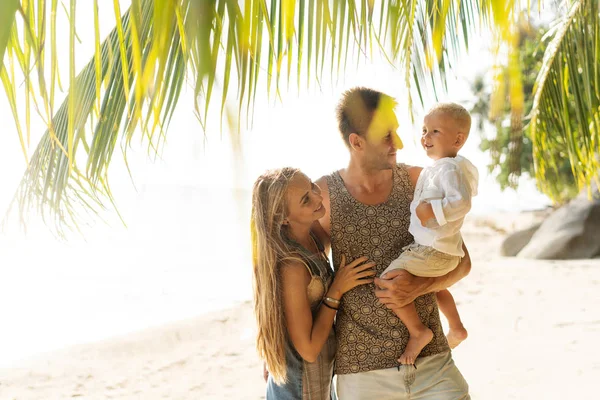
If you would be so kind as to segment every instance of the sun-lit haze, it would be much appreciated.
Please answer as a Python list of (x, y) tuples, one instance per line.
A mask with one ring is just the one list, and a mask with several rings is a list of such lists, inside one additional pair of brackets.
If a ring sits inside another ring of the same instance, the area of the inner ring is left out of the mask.
[[(417, 112), (415, 123), (410, 122), (403, 74), (378, 56), (370, 61), (353, 62), (332, 82), (327, 73), (320, 87), (316, 82), (298, 92), (294, 75), (287, 92), (285, 78), (281, 82), (282, 101), (259, 92), (256, 100), (253, 123), (246, 128), (246, 121), (241, 121), (241, 132), (232, 132), (225, 121), (221, 131), (217, 105), (213, 108), (207, 131), (203, 132), (194, 114), (191, 86), (185, 87), (168, 130), (167, 143), (156, 161), (146, 151), (147, 143), (134, 140), (128, 155), (133, 184), (126, 170), (118, 147), (108, 177), (126, 227), (120, 223), (115, 213), (103, 214), (109, 225), (99, 221), (90, 227), (83, 227), (85, 240), (76, 234), (67, 242), (56, 241), (39, 221), (30, 221), (28, 236), (11, 223), (0, 236), (0, 312), (4, 328), (0, 332), (0, 365), (9, 365), (16, 360), (47, 350), (99, 339), (195, 315), (249, 298), (251, 293), (250, 277), (248, 219), (250, 206), (249, 191), (255, 178), (266, 169), (287, 166), (299, 167), (313, 179), (345, 166), (349, 156), (337, 131), (334, 110), (337, 101), (344, 90), (357, 85), (367, 86), (385, 92), (398, 100), (399, 134), (406, 146), (398, 154), (398, 162), (425, 166), (429, 162), (418, 142), (422, 112)], [(479, 214), (500, 210), (527, 210), (545, 207), (550, 202), (535, 190), (535, 182), (524, 177), (518, 190), (502, 191), (487, 170), (488, 156), (478, 150), (480, 132), (473, 131), (461, 153), (478, 167), (480, 174), (479, 194), (474, 200), (472, 213)], [(3, 93), (0, 97), (0, 113), (5, 141), (0, 153), (0, 212), (4, 214), (26, 166), (8, 103)], [(456, 66), (456, 78), (449, 77), (449, 90), (439, 100), (459, 102), (469, 109), (473, 100), (468, 83), (476, 73), (488, 69), (494, 60), (487, 50), (489, 38), (473, 38), (470, 53)], [(93, 35), (91, 2), (77, 2), (78, 34), (82, 41), (76, 55), (78, 68), (83, 67), (93, 55)], [(112, 6), (100, 6), (100, 27), (104, 38), (115, 24)], [(44, 130), (43, 121), (33, 118), (30, 155)], [(62, 76), (68, 74), (67, 42), (59, 43)], [(66, 35), (68, 27), (63, 14), (58, 35)], [(229, 94), (230, 106), (235, 105), (235, 90)]]

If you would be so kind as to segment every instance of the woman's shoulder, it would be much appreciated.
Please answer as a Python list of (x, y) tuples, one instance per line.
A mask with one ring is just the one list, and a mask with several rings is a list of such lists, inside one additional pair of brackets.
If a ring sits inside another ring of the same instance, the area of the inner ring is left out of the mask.
[(300, 254), (292, 254), (287, 258), (280, 262), (280, 268), (282, 277), (291, 276), (298, 278), (299, 277), (307, 277), (310, 281), (311, 275), (310, 270), (306, 262), (302, 258)]

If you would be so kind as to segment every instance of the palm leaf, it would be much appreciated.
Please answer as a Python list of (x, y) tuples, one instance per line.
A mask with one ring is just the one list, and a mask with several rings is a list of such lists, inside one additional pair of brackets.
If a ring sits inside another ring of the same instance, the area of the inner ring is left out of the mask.
[(14, 22), (15, 18), (15, 14), (20, 5), (19, 0), (5, 0), (0, 5), (0, 70), (3, 66), (3, 62), (5, 51), (10, 37)]
[(553, 154), (561, 154), (569, 158), (574, 178), (580, 188), (588, 187), (593, 179), (598, 179), (600, 144), (600, 122), (598, 118), (600, 107), (600, 70), (597, 66), (600, 62), (600, 12), (598, 0), (580, 0), (572, 2), (567, 13), (558, 20), (548, 34), (552, 38), (544, 55), (543, 65), (534, 88), (535, 94), (531, 114), (531, 124), (536, 174), (539, 186), (545, 193), (554, 198), (558, 197), (560, 186), (547, 178), (552, 170), (558, 172), (561, 162), (555, 158)]
[[(55, 113), (54, 104), (56, 87), (61, 87), (57, 61), (56, 0), (51, 0), (49, 93), (46, 88), (44, 62), (36, 62), (45, 49), (43, 29), (46, 25), (45, 0), (21, 2), (38, 6), (22, 11), (23, 24), (10, 24), (10, 38), (0, 35), (0, 51), (4, 39), (8, 45), (4, 60), (16, 60), (28, 82), (24, 89), (34, 102), (40, 102), (49, 126), (37, 147), (14, 198), (23, 216), (30, 207), (36, 209), (50, 220), (76, 226), (78, 212), (92, 209), (92, 213), (113, 204), (107, 173), (116, 145), (121, 142), (124, 154), (133, 137), (140, 131), (148, 144), (149, 152), (154, 155), (165, 141), (166, 130), (186, 77), (192, 84), (197, 115), (205, 130), (210, 104), (220, 100), (221, 121), (224, 114), (231, 115), (226, 98), (235, 90), (238, 116), (245, 105), (247, 116), (259, 87), (259, 70), (266, 70), (267, 92), (278, 96), (282, 67), (289, 82), (292, 72), (321, 79), (325, 65), (339, 76), (342, 59), (345, 68), (347, 57), (360, 58), (377, 47), (404, 74), (410, 104), (415, 93), (423, 104), (425, 92), (441, 90), (444, 86), (446, 71), (468, 42), (476, 27), (491, 21), (498, 26), (508, 26), (514, 14), (512, 8), (491, 0), (391, 0), (376, 8), (373, 0), (313, 0), (305, 1), (245, 0), (241, 3), (234, 0), (132, 0), (130, 9), (122, 14), (119, 0), (107, 3), (114, 9), (117, 25), (103, 42), (98, 36), (98, 7), (107, 5), (94, 0), (94, 55), (80, 73), (74, 70), (75, 0), (69, 2), (71, 60), (69, 64), (69, 88), (67, 97)], [(4, 68), (1, 77), (6, 94), (15, 105), (17, 78)], [(26, 152), (16, 106), (12, 110)], [(38, 77), (38, 87), (28, 75), (33, 66)], [(216, 96), (214, 87), (219, 83), (222, 91)], [(26, 126), (30, 119), (26, 110)]]

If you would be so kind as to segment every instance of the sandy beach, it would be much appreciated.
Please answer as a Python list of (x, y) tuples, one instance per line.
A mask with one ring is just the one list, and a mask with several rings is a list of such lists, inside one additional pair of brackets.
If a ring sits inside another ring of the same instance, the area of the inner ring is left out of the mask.
[[(498, 249), (506, 233), (525, 226), (538, 217), (533, 212), (520, 215), (498, 214), (492, 218), (472, 217), (462, 230), (473, 261), (472, 273), (452, 289), (470, 337), (453, 352), (455, 361), (469, 383), (473, 399), (543, 399), (596, 398), (595, 385), (600, 373), (600, 347), (596, 342), (600, 335), (600, 260), (544, 261), (500, 257)], [(37, 356), (0, 371), (0, 400), (41, 399), (45, 400), (79, 398), (84, 399), (264, 399), (261, 363), (254, 349), (254, 322), (250, 300), (236, 307), (98, 342), (71, 347)]]

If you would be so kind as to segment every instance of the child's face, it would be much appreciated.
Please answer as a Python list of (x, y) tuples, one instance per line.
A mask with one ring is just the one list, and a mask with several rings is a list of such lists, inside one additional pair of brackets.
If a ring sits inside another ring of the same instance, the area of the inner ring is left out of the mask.
[(460, 128), (454, 119), (442, 112), (435, 112), (425, 116), (422, 131), (421, 143), (429, 158), (436, 160), (446, 157), (456, 157), (458, 151), (462, 146), (466, 138), (465, 134), (461, 132)]

